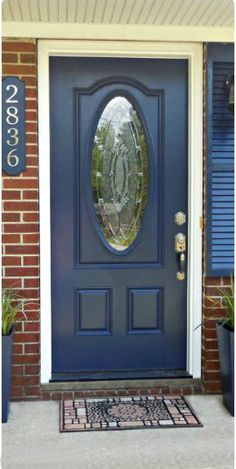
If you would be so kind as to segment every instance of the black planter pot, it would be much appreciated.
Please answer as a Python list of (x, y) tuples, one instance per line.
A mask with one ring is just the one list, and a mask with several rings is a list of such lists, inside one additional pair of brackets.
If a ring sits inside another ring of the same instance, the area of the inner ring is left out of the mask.
[(8, 415), (10, 396), (11, 373), (12, 342), (13, 334), (13, 329), (10, 334), (6, 336), (2, 336), (2, 423), (6, 423), (8, 419)]
[(234, 416), (234, 332), (227, 325), (223, 325), (217, 321), (216, 326), (217, 335), (220, 364), (221, 379), (223, 396), (223, 402), (225, 406), (232, 416)]

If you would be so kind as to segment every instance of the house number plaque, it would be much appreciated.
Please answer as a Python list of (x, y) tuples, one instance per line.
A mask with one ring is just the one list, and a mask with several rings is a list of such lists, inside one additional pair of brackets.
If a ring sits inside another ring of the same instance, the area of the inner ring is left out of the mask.
[(23, 81), (15, 77), (8, 77), (3, 80), (2, 89), (2, 159), (3, 157), (2, 165), (2, 169), (8, 174), (13, 176), (17, 175), (26, 168), (25, 143), (25, 86)]

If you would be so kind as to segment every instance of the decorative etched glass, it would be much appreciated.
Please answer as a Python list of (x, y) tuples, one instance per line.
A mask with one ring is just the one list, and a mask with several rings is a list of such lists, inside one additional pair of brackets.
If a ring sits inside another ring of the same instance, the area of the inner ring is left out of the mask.
[(120, 251), (127, 249), (135, 240), (139, 232), (147, 204), (148, 194), (148, 185), (149, 161), (147, 137), (140, 117), (137, 110), (129, 100), (122, 96), (116, 96), (108, 102), (101, 115), (96, 130), (92, 152), (92, 188), (94, 205), (101, 229), (107, 241), (115, 250)]

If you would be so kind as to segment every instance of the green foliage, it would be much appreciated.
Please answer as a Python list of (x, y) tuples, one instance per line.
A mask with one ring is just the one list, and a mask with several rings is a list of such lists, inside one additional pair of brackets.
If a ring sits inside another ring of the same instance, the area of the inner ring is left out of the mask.
[(222, 298), (214, 298), (208, 297), (209, 301), (211, 301), (213, 307), (221, 307), (225, 308), (226, 312), (226, 317), (223, 317), (219, 319), (222, 321), (222, 325), (228, 325), (233, 331), (234, 329), (234, 280), (233, 276), (231, 276), (230, 283), (230, 287), (227, 287), (227, 289), (223, 288), (218, 288), (218, 292), (221, 297)]
[(2, 292), (2, 335), (10, 335), (11, 331), (18, 320), (16, 315), (20, 312), (25, 316), (22, 310), (23, 302), (21, 298), (14, 290), (10, 289), (3, 289)]

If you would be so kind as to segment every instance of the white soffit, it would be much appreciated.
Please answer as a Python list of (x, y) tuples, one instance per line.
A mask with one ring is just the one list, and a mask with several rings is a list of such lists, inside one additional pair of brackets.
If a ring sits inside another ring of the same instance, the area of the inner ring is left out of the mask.
[(2, 4), (3, 35), (9, 37), (67, 38), (82, 39), (93, 39), (161, 40), (219, 41), (233, 41), (234, 0), (4, 0)]

